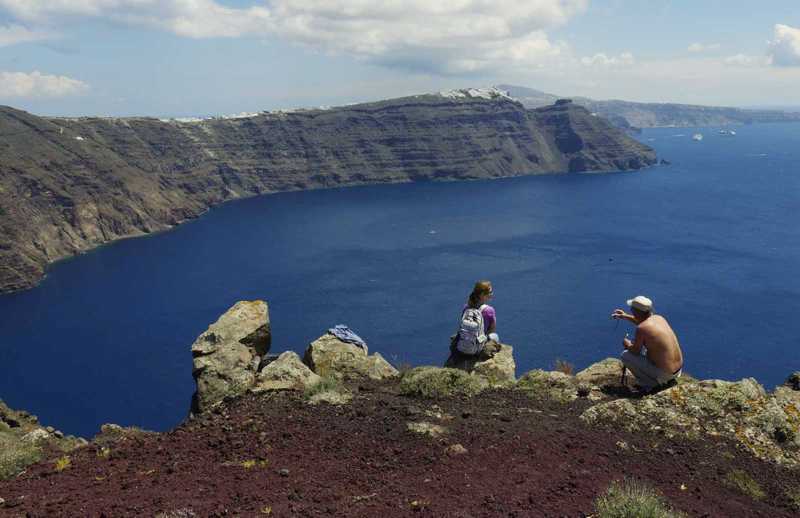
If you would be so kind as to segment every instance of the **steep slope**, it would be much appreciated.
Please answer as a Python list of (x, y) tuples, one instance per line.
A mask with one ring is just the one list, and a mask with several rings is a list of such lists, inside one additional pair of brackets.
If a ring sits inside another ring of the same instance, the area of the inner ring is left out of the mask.
[(531, 111), (505, 96), (452, 98), (426, 95), (332, 109), (262, 114), (254, 117), (183, 122), (141, 118), (111, 119), (88, 118), (70, 119), (42, 118), (8, 107), (0, 108), (0, 292), (29, 288), (40, 280), (48, 263), (114, 240), (169, 228), (225, 200), (264, 193), (371, 183), (488, 178), (544, 173), (633, 169), (655, 163), (655, 153), (576, 105), (560, 105)]

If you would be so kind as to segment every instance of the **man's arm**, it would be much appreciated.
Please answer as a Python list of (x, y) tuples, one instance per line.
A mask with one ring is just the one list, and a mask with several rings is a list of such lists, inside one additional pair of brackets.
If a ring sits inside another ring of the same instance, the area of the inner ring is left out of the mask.
[(615, 309), (611, 316), (612, 319), (621, 320), (626, 320), (632, 323), (636, 323), (635, 317), (633, 315), (625, 313), (622, 309)]
[(633, 343), (627, 336), (623, 340), (623, 344), (624, 348), (634, 354), (639, 355), (641, 354), (641, 350), (644, 345), (645, 341), (644, 332), (642, 332), (640, 328), (637, 327)]

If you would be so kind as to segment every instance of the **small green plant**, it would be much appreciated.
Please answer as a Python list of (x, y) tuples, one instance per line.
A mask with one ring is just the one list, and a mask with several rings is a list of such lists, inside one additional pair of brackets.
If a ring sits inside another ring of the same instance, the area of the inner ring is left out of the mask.
[(308, 387), (304, 392), (304, 398), (309, 399), (318, 394), (325, 392), (338, 392), (342, 391), (342, 386), (340, 382), (334, 378), (325, 377), (319, 382)]
[(572, 375), (574, 371), (574, 365), (564, 360), (560, 359), (556, 359), (554, 367), (556, 371), (561, 372), (568, 375)]
[(71, 460), (69, 456), (62, 456), (55, 461), (54, 466), (54, 470), (57, 472), (61, 472), (63, 471), (71, 466)]
[(259, 459), (261, 460), (254, 459), (250, 459), (241, 462), (241, 466), (246, 470), (250, 470), (257, 467), (264, 468), (269, 467), (269, 461), (265, 459)]
[(474, 396), (486, 388), (486, 382), (461, 370), (451, 368), (417, 367), (403, 374), (400, 384), (400, 392), (405, 395), (418, 396), (429, 398), (436, 398), (454, 396)]
[(725, 476), (724, 483), (735, 490), (756, 500), (761, 500), (767, 495), (760, 486), (749, 474), (744, 471), (736, 468)]
[(685, 515), (671, 508), (664, 498), (654, 489), (643, 483), (635, 480), (625, 479), (626, 480), (613, 482), (604, 493), (595, 500), (595, 508), (598, 518), (668, 518), (685, 517)]

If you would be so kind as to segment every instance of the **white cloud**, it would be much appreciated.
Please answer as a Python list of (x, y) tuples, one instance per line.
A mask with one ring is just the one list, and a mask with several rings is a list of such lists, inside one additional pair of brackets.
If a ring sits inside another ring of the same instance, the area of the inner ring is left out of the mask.
[(704, 44), (695, 42), (695, 43), (690, 44), (687, 50), (693, 53), (699, 53), (721, 49), (721, 45), (718, 43)]
[(69, 96), (82, 93), (88, 89), (88, 85), (82, 81), (63, 76), (49, 75), (36, 71), (29, 73), (0, 71), (0, 98), (49, 98)]
[(738, 54), (724, 58), (724, 63), (729, 66), (750, 67), (759, 67), (767, 65), (769, 62), (768, 58), (761, 56), (755, 56), (743, 54)]
[(800, 29), (781, 24), (776, 24), (774, 28), (774, 39), (768, 43), (768, 54), (773, 65), (780, 66), (800, 66)]
[(382, 64), (442, 73), (468, 73), (512, 66), (540, 66), (563, 54), (565, 45), (549, 41), (546, 31), (563, 24), (587, 7), (589, 0), (328, 0), (266, 0), (263, 4), (242, 8), (225, 7), (214, 0), (0, 0), (0, 6), (19, 19), (31, 23), (55, 25), (88, 17), (165, 30), (181, 36), (197, 38), (253, 36), (257, 37), (276, 36), (325, 52), (344, 53)]
[(35, 30), (31, 30), (21, 25), (11, 24), (12, 25), (0, 26), (0, 47), (4, 47), (22, 43), (44, 40), (52, 37), (52, 35), (44, 31)]
[(632, 53), (628, 52), (624, 52), (617, 56), (609, 56), (604, 53), (598, 53), (593, 56), (581, 58), (581, 63), (586, 66), (617, 67), (628, 67), (635, 64), (635, 59)]

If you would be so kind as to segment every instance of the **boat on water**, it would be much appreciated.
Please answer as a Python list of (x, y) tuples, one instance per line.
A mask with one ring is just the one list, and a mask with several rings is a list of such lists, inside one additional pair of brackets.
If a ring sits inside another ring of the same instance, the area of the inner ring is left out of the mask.
[(703, 135), (700, 133), (695, 133), (692, 137), (693, 140), (698, 141), (702, 141), (703, 139)]
[(720, 135), (725, 136), (734, 136), (736, 135), (736, 131), (731, 129), (720, 129), (719, 132)]

